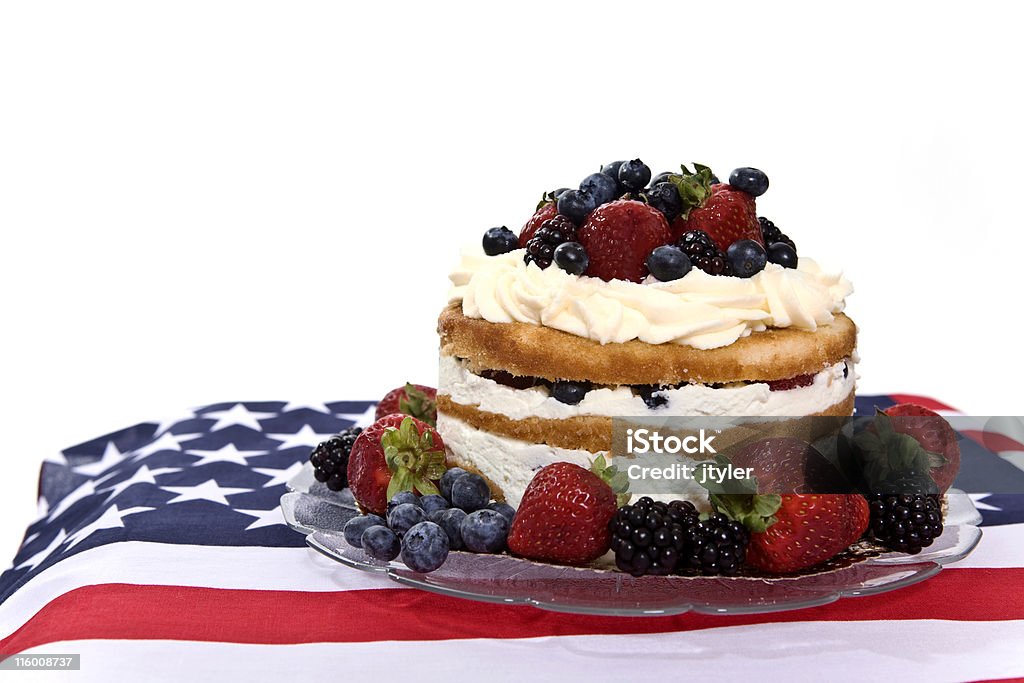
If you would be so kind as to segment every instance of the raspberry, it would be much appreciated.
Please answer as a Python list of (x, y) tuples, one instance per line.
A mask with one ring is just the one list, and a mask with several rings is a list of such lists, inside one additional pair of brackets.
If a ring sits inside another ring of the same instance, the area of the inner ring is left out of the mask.
[(577, 240), (583, 245), (589, 258), (589, 264), (586, 275), (600, 278), (607, 281), (617, 279), (641, 282), (648, 274), (646, 259), (654, 248), (667, 244), (671, 238), (667, 221), (657, 209), (635, 200), (618, 200), (603, 205), (594, 210), (580, 229)]

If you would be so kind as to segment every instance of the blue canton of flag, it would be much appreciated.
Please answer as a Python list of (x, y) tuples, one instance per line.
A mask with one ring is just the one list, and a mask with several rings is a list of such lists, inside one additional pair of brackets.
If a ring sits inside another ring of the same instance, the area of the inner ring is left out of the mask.
[(173, 544), (236, 546), (302, 547), (305, 538), (286, 527), (278, 503), (287, 483), (300, 469), (317, 443), (349, 426), (372, 424), (375, 402), (359, 401), (307, 404), (272, 402), (221, 403), (198, 409), (183, 419), (161, 424), (143, 423), (73, 447), (43, 463), (40, 481), (38, 519), (30, 525), (13, 566), (0, 576), (0, 603), (35, 574), (72, 555), (102, 545), (124, 541), (143, 541)]

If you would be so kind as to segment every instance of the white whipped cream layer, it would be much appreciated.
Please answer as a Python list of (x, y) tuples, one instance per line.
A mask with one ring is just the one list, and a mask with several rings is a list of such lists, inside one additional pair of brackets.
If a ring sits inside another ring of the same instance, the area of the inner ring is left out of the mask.
[[(627, 386), (595, 388), (588, 392), (579, 404), (569, 405), (552, 398), (545, 387), (516, 389), (472, 373), (464, 363), (451, 356), (440, 356), (438, 393), (447, 395), (456, 403), (473, 406), (517, 420), (532, 417), (560, 419), (582, 415), (617, 416), (689, 415), (728, 416), (797, 416), (817, 413), (844, 400), (854, 389), (856, 381), (855, 367), (852, 360), (835, 364), (816, 374), (811, 385), (780, 391), (771, 391), (766, 383), (738, 384), (715, 388), (706, 385), (692, 384), (658, 392), (668, 400), (665, 405), (652, 410)], [(844, 367), (850, 366), (844, 377)]]
[[(609, 456), (607, 452), (593, 453), (583, 450), (564, 449), (543, 444), (535, 444), (477, 429), (461, 420), (440, 412), (437, 417), (437, 428), (453, 460), (460, 464), (474, 468), (501, 488), (508, 503), (518, 509), (525, 490), (537, 471), (550, 464), (561, 461), (573, 463), (588, 469), (596, 455)], [(666, 500), (681, 499), (690, 500), (701, 510), (709, 509), (707, 494), (695, 481), (680, 482), (680, 490), (670, 495), (652, 495), (652, 498)]]
[(463, 250), (459, 264), (450, 274), (449, 303), (461, 301), (464, 315), (497, 323), (521, 322), (541, 325), (605, 343), (622, 343), (635, 339), (651, 344), (676, 343), (706, 349), (726, 346), (745, 336), (770, 327), (791, 327), (813, 331), (832, 322), (835, 314), (843, 310), (846, 298), (853, 292), (852, 284), (839, 273), (827, 273), (813, 260), (801, 257), (797, 269), (787, 269), (772, 263), (751, 278), (711, 276), (696, 268), (678, 281), (660, 282), (650, 277), (643, 283), (571, 275), (556, 267), (541, 268), (523, 261), (525, 250), (521, 249), (497, 256), (486, 256), (480, 248)]

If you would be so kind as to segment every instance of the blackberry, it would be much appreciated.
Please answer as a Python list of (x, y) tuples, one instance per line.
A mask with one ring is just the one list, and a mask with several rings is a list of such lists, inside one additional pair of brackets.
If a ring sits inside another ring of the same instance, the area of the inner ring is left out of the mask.
[(735, 575), (743, 564), (750, 537), (748, 530), (740, 523), (729, 519), (724, 515), (717, 513), (691, 526), (686, 530), (684, 552), (678, 564), (677, 571), (682, 574), (725, 575)]
[(699, 230), (692, 230), (683, 234), (676, 244), (689, 258), (693, 266), (711, 275), (732, 275), (733, 271), (725, 253), (720, 249), (706, 232)]
[(324, 483), (331, 491), (340, 491), (348, 486), (347, 471), (348, 462), (352, 447), (356, 439), (363, 430), (359, 427), (351, 427), (328, 439), (318, 444), (311, 454), (309, 460), (314, 469), (314, 476), (317, 481)]
[(668, 397), (661, 393), (666, 387), (659, 385), (638, 385), (633, 387), (637, 394), (641, 397), (648, 409), (655, 410), (668, 404)]
[(670, 503), (654, 502), (650, 497), (641, 497), (635, 504), (622, 506), (608, 523), (612, 535), (611, 546), (619, 569), (635, 576), (650, 575), (666, 575), (674, 571), (686, 551), (686, 535), (688, 529), (698, 524), (699, 515), (691, 502), (677, 500)]
[(871, 537), (891, 550), (913, 554), (919, 553), (922, 548), (930, 546), (943, 530), (941, 509), (938, 494), (910, 493), (897, 494), (875, 493), (867, 496), (870, 514), (869, 532)]
[(786, 244), (796, 251), (796, 244), (786, 235), (770, 220), (764, 217), (757, 217), (759, 222), (766, 247), (778, 242)]
[(563, 243), (576, 241), (576, 225), (568, 218), (561, 215), (556, 216), (543, 222), (526, 245), (526, 252), (524, 259), (527, 264), (534, 262), (543, 269), (551, 265), (555, 249)]

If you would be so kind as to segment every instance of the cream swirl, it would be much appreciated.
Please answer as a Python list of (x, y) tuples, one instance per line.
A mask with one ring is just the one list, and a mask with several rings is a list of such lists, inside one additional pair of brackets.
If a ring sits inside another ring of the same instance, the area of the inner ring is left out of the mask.
[(464, 315), (497, 323), (520, 322), (541, 325), (605, 343), (621, 343), (636, 339), (650, 344), (675, 343), (706, 349), (727, 346), (740, 338), (769, 327), (792, 327), (812, 331), (833, 321), (835, 313), (841, 312), (854, 287), (841, 273), (827, 273), (813, 260), (801, 257), (797, 269), (786, 269), (772, 263), (751, 278), (711, 276), (695, 268), (684, 277), (668, 283), (649, 278), (644, 284), (571, 275), (554, 266), (544, 269), (523, 263), (524, 249), (497, 256), (488, 256), (478, 249), (463, 251), (459, 265), (450, 274), (449, 302), (461, 301)]

